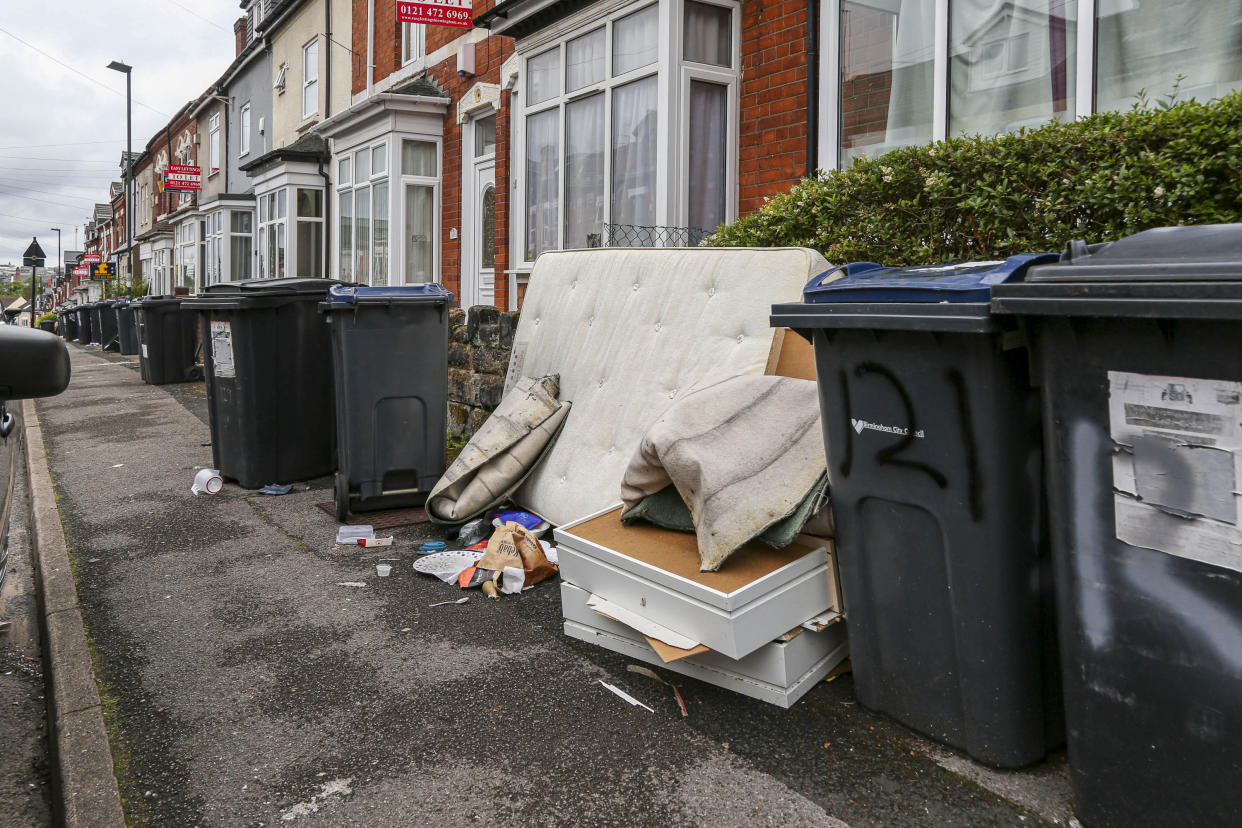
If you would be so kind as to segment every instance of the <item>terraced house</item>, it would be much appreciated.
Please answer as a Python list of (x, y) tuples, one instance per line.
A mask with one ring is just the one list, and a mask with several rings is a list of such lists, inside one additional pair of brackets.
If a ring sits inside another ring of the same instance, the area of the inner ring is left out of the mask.
[[(477, 0), (458, 26), (402, 22), (396, 0), (245, 0), (235, 28), (236, 58), (212, 86), (190, 102), (136, 159), (134, 213), (141, 272), (155, 290), (197, 290), (221, 280), (323, 275), (376, 285), (442, 281), (463, 305), (518, 306), (535, 260), (544, 250), (602, 245), (692, 245), (808, 174), (849, 165), (855, 158), (962, 133), (996, 134), (1166, 97), (1209, 99), (1242, 85), (1242, 0), (1155, 4), (1108, 0), (593, 0)], [(162, 169), (185, 160), (200, 167), (198, 194), (160, 193)]]

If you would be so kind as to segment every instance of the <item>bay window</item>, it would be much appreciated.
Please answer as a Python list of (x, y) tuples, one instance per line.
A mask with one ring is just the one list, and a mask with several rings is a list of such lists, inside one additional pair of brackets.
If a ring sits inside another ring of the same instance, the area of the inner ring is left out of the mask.
[(227, 281), (239, 281), (253, 278), (254, 242), (254, 211), (248, 207), (233, 206), (216, 209), (208, 214), (204, 223), (203, 256), (202, 269), (204, 286)]
[(1170, 3), (1092, 0), (826, 0), (822, 5), (823, 43), (821, 75), (825, 79), (819, 153), (821, 167), (845, 167), (860, 155), (874, 157), (889, 150), (961, 134), (993, 135), (1104, 111), (1126, 110), (1146, 96), (1150, 103), (1176, 92), (1176, 100), (1210, 100), (1242, 87), (1242, 25), (1242, 0), (1204, 0)]
[(533, 48), (525, 57), (514, 141), (520, 146), (515, 173), (521, 178), (514, 204), (520, 248), (516, 263), (530, 263), (546, 249), (591, 247), (600, 244), (606, 223), (637, 226), (678, 225), (712, 231), (735, 213), (739, 47), (739, 6), (727, 0), (680, 0), (663, 31), (659, 4), (632, 4), (601, 18), (581, 20), (565, 38)]
[[(392, 133), (375, 142), (337, 152), (337, 193), (336, 259), (339, 278), (377, 286), (436, 281), (436, 228), (439, 181), (439, 147), (436, 142), (403, 137)], [(392, 228), (399, 228), (400, 244), (394, 244)]]
[(176, 225), (174, 232), (175, 239), (174, 258), (176, 279), (175, 286), (185, 287), (193, 291), (196, 285), (197, 265), (197, 255), (196, 220), (192, 219)]

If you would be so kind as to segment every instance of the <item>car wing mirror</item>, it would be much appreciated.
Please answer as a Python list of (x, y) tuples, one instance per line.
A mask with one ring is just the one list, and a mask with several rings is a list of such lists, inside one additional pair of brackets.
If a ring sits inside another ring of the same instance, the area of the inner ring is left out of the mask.
[(53, 396), (62, 392), (70, 382), (71, 370), (68, 350), (61, 338), (47, 331), (6, 325), (0, 327), (0, 400), (10, 400)]

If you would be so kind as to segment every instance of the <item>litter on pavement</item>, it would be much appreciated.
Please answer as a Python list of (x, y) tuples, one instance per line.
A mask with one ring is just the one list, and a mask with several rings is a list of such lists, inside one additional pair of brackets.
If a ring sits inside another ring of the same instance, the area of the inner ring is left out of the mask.
[(294, 490), (294, 484), (284, 484), (284, 485), (272, 483), (264, 486), (258, 490), (261, 494), (278, 496), (288, 494)]
[(393, 536), (378, 538), (373, 537), (369, 538), (364, 537), (357, 540), (358, 545), (366, 548), (391, 546), (393, 541)]
[(638, 706), (654, 713), (654, 709), (643, 703), (619, 688), (602, 680), (598, 680), (600, 684), (613, 693), (633, 706)]
[(204, 492), (211, 494), (215, 494), (220, 492), (223, 486), (223, 479), (219, 471), (215, 469), (200, 469), (196, 474), (190, 490), (196, 496)]
[(369, 525), (343, 525), (338, 528), (336, 540), (337, 545), (357, 545), (357, 542), (362, 539), (371, 539), (375, 538), (373, 526)]

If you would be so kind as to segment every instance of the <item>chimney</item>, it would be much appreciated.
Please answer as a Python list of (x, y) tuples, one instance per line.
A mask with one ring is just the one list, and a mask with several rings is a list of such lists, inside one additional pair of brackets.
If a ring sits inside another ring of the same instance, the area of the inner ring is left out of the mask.
[(235, 21), (234, 26), (236, 51), (236, 55), (240, 55), (245, 50), (247, 43), (247, 37), (248, 19), (245, 15)]

